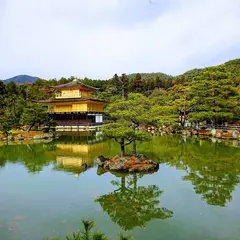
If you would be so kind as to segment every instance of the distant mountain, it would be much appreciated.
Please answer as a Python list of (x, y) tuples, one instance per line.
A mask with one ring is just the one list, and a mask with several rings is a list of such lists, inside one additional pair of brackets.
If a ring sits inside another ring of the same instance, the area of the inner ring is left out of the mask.
[(35, 77), (27, 75), (20, 75), (4, 80), (4, 83), (13, 82), (15, 82), (17, 84), (30, 83), (34, 83), (38, 78), (39, 77)]

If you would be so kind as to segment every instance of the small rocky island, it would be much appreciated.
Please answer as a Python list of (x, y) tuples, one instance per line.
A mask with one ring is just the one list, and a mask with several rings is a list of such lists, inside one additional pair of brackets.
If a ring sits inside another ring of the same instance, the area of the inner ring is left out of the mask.
[(98, 158), (97, 163), (98, 161), (98, 166), (106, 170), (116, 172), (134, 173), (145, 172), (145, 173), (149, 172), (153, 172), (159, 169), (159, 165), (157, 162), (150, 160), (145, 156), (143, 155), (139, 155), (135, 156), (129, 155), (122, 156), (118, 155), (112, 158), (105, 158), (104, 156), (100, 155)]

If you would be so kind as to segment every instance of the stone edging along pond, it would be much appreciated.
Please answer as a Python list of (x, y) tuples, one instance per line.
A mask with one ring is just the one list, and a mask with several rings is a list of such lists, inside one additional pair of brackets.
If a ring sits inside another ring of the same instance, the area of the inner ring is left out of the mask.
[[(184, 136), (196, 136), (208, 138), (212, 138), (230, 140), (239, 140), (240, 142), (240, 132), (236, 130), (228, 131), (214, 130), (216, 129), (210, 130), (202, 130), (192, 129), (188, 128), (183, 130), (174, 131), (170, 128), (163, 128), (150, 127), (146, 128), (139, 128), (139, 130), (142, 130), (150, 132), (155, 135), (179, 134), (180, 134)], [(31, 132), (12, 130), (8, 136), (4, 136), (0, 131), (0, 142), (22, 142), (35, 140), (38, 141), (48, 141), (58, 137), (59, 136), (55, 133), (46, 133), (39, 131), (31, 131)]]
[(4, 141), (2, 142), (9, 141), (11, 142), (16, 141), (21, 141), (38, 140), (50, 140), (55, 138), (56, 136), (56, 134), (52, 133), (46, 133), (39, 131), (33, 131), (29, 132), (23, 131), (11, 131), (8, 136), (4, 136), (0, 131), (0, 141)]
[(173, 130), (170, 128), (163, 128), (147, 127), (149, 128), (139, 129), (140, 130), (145, 130), (152, 133), (157, 135), (174, 134), (181, 134), (185, 136), (192, 136), (207, 137), (212, 138), (212, 137), (220, 139), (233, 140), (240, 140), (240, 131), (236, 130), (231, 130), (227, 131), (212, 129), (214, 130), (204, 130), (187, 128), (182, 130)]

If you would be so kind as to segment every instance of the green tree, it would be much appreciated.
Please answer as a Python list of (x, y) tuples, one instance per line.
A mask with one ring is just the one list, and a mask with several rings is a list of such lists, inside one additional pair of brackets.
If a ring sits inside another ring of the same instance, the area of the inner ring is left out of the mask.
[(48, 115), (46, 110), (42, 105), (35, 103), (28, 103), (28, 104), (24, 110), (22, 116), (21, 120), (22, 124), (27, 125), (29, 126), (27, 131), (30, 131), (34, 125), (39, 124), (41, 124), (48, 120)]
[[(141, 94), (132, 93), (128, 95), (128, 99), (126, 100), (119, 100), (109, 104), (105, 111), (108, 115), (114, 119), (127, 121), (126, 122), (126, 126), (130, 125), (131, 129), (137, 134), (136, 130), (140, 125), (141, 124), (146, 124), (151, 123), (151, 118), (149, 118), (149, 112), (151, 108), (150, 102), (148, 98)], [(133, 140), (133, 154), (136, 155), (137, 153), (136, 141), (138, 139)]]
[(125, 154), (125, 147), (135, 141), (145, 141), (149, 139), (149, 135), (145, 132), (139, 131), (135, 131), (129, 126), (127, 125), (130, 123), (126, 122), (115, 122), (117, 123), (112, 123), (106, 124), (102, 126), (102, 132), (101, 136), (105, 137), (106, 138), (114, 139), (120, 146), (121, 151), (121, 155), (124, 156)]
[(108, 84), (105, 83), (105, 89), (107, 92), (111, 91), (112, 95), (119, 95), (123, 98), (127, 98), (128, 91), (128, 87), (129, 83), (127, 75), (123, 73), (120, 78), (116, 73), (113, 77), (113, 78), (108, 81)]
[(5, 108), (5, 112), (0, 115), (0, 131), (2, 131), (4, 135), (8, 136), (10, 131), (11, 130), (13, 125), (11, 117), (11, 113), (8, 108), (7, 111)]
[(3, 114), (3, 109), (4, 111), (5, 104), (4, 100), (6, 92), (5, 86), (3, 82), (4, 81), (0, 81), (0, 115)]
[(3, 83), (4, 82), (0, 80), (0, 96), (3, 96), (6, 92), (5, 84)]
[(210, 121), (214, 127), (218, 123), (223, 123), (227, 121), (231, 121), (239, 118), (237, 113), (237, 109), (239, 102), (239, 94), (234, 85), (231, 79), (224, 66), (214, 67), (205, 69), (199, 76), (195, 77), (191, 83), (189, 90), (192, 98), (190, 105), (191, 110), (189, 114), (189, 121), (193, 122)]
[(127, 99), (128, 95), (128, 89), (129, 81), (127, 76), (124, 72), (121, 77), (121, 82), (120, 80), (121, 86), (121, 93), (122, 99)]
[[(190, 108), (191, 98), (189, 93), (189, 89), (190, 87), (188, 85), (176, 84), (168, 91), (168, 101), (166, 101), (169, 106), (170, 111), (171, 109), (175, 111), (175, 115), (178, 116), (178, 121), (182, 127), (184, 127), (186, 123), (187, 119), (188, 111), (189, 113), (191, 109)], [(172, 111), (171, 111), (172, 113), (174, 112)]]
[(160, 78), (158, 75), (155, 79), (155, 87), (160, 88), (164, 88), (165, 87), (164, 80), (160, 79)]
[(140, 73), (137, 73), (131, 81), (130, 88), (132, 92), (140, 93), (143, 92), (144, 85), (144, 81), (143, 81)]
[(19, 123), (19, 115), (21, 114), (22, 110), (20, 106), (21, 99), (18, 95), (18, 91), (17, 86), (14, 82), (10, 82), (5, 85), (6, 92), (4, 98), (4, 103), (7, 114), (10, 118), (11, 119), (12, 127), (15, 126), (17, 126)]
[(6, 90), (9, 95), (14, 95), (18, 93), (17, 88), (17, 87), (16, 83), (12, 82), (10, 82), (5, 85)]
[(175, 124), (181, 122), (179, 121), (180, 111), (181, 107), (172, 99), (170, 98), (169, 93), (165, 90), (154, 90), (150, 97), (151, 106), (152, 106), (149, 113), (149, 118), (151, 118), (152, 122), (153, 125), (158, 126)]

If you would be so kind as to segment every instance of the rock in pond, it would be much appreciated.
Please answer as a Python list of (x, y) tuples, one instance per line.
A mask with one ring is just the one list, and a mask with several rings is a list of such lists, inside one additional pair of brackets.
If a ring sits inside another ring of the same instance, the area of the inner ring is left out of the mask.
[(159, 164), (157, 162), (147, 159), (147, 157), (143, 155), (131, 156), (133, 155), (120, 156), (118, 155), (112, 158), (106, 158), (102, 155), (98, 157), (98, 165), (106, 170), (116, 172), (127, 172), (131, 173), (138, 172), (150, 172), (155, 171), (159, 168)]

